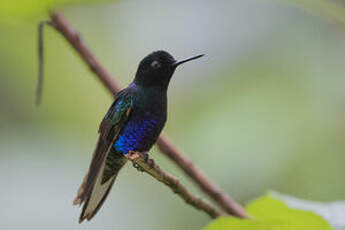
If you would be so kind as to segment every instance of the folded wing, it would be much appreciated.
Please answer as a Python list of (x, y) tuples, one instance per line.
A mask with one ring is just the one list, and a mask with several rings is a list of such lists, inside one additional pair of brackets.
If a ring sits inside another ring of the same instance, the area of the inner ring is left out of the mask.
[(113, 147), (113, 145), (118, 135), (127, 122), (133, 108), (133, 96), (124, 90), (117, 95), (115, 100), (105, 116), (99, 128), (99, 137), (96, 145), (88, 172), (84, 178), (83, 182), (80, 187), (77, 195), (73, 203), (75, 205), (79, 205), (84, 204), (80, 217), (79, 222), (81, 222), (85, 219), (90, 220), (97, 212), (103, 203), (109, 192), (116, 178), (118, 172), (126, 162), (126, 158), (120, 153), (116, 153)]

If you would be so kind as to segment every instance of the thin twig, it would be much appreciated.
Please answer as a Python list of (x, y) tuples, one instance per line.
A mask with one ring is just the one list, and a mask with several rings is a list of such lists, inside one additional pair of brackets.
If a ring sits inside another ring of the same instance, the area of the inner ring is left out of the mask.
[(177, 148), (173, 145), (170, 139), (163, 132), (157, 142), (157, 144), (160, 150), (161, 151), (178, 165), (199, 185), (202, 190), (221, 206), (223, 210), (227, 212), (228, 214), (242, 218), (249, 218), (245, 211), (243, 207), (227, 194), (221, 191), (221, 189), (215, 184), (189, 159)]
[[(163, 153), (176, 163), (193, 181), (207, 194), (223, 208), (228, 214), (243, 218), (247, 218), (249, 217), (242, 206), (235, 201), (228, 195), (221, 190), (221, 189), (202, 173), (200, 169), (193, 164), (183, 153), (173, 146), (170, 140), (165, 134), (162, 133), (157, 143), (160, 150)], [(90, 50), (80, 38), (78, 34), (69, 24), (61, 13), (51, 13), (51, 24), (58, 32), (62, 34), (65, 38), (73, 47), (83, 60), (84, 60), (91, 70), (101, 81), (106, 88), (115, 96), (121, 88), (119, 84), (109, 73), (96, 59), (92, 54)]]
[(73, 47), (82, 58), (87, 64), (90, 69), (98, 78), (109, 91), (115, 96), (119, 92), (121, 88), (119, 83), (117, 82), (115, 78), (111, 77), (110, 73), (98, 62), (92, 53), (84, 43), (80, 36), (68, 23), (64, 18), (62, 14), (57, 13), (53, 13), (51, 16), (51, 24), (56, 30), (62, 34), (65, 38)]
[(125, 156), (130, 160), (137, 166), (142, 170), (150, 175), (159, 181), (171, 188), (173, 192), (180, 196), (187, 203), (191, 205), (197, 209), (201, 210), (207, 213), (211, 218), (215, 218), (220, 217), (221, 213), (211, 205), (207, 203), (201, 199), (193, 195), (188, 191), (186, 187), (181, 184), (176, 178), (160, 169), (160, 167), (154, 163), (154, 161), (141, 153), (131, 151)]
[(47, 21), (43, 21), (39, 23), (38, 30), (38, 58), (39, 64), (38, 75), (38, 79), (36, 91), (36, 104), (37, 106), (40, 105), (42, 96), (43, 80), (43, 74), (44, 68), (43, 70), (44, 65), (43, 60), (44, 62), (43, 41), (43, 32), (44, 26), (50, 23)]

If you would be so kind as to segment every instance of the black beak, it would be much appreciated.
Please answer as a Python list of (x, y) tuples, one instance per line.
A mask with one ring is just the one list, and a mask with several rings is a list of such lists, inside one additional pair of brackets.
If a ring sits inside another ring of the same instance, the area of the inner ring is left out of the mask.
[(189, 61), (197, 59), (203, 56), (204, 56), (204, 54), (200, 54), (202, 55), (199, 55), (189, 58), (179, 61), (175, 61), (173, 64), (173, 68), (174, 66), (175, 68), (181, 64), (182, 64)]

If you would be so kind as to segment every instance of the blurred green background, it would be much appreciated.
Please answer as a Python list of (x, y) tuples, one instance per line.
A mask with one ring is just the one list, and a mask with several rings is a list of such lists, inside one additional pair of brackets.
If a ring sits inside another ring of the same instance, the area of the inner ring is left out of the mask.
[[(63, 10), (65, 15), (104, 65), (124, 86), (130, 83), (140, 60), (154, 50), (165, 49), (178, 59), (205, 52), (205, 57), (178, 69), (171, 82), (169, 92), (169, 118), (165, 130), (179, 147), (215, 182), (226, 191), (244, 204), (271, 189), (306, 199), (325, 201), (345, 199), (345, 153), (345, 92), (344, 88), (345, 30), (341, 13), (345, 14), (341, 1), (304, 1), (303, 8), (294, 7), (285, 1), (241, 0), (193, 1), (124, 0), (97, 4), (80, 4)], [(72, 206), (72, 201), (87, 169), (96, 140), (98, 125), (112, 101), (111, 96), (92, 74), (63, 38), (51, 28), (45, 29), (45, 76), (42, 105), (38, 108), (33, 104), (37, 77), (37, 24), (39, 20), (48, 18), (43, 15), (29, 15), (15, 21), (16, 13), (5, 15), (6, 8), (1, 8), (0, 45), (0, 177), (1, 229), (198, 229), (211, 221), (206, 215), (187, 205), (166, 187), (147, 176), (139, 173), (128, 164), (121, 173), (103, 208), (91, 222), (80, 225), (76, 222), (81, 210)], [(151, 155), (161, 167), (174, 174), (196, 194), (209, 199), (172, 163), (153, 148)], [(23, 1), (23, 9), (36, 4), (40, 1)], [(332, 8), (332, 3), (340, 6)]]

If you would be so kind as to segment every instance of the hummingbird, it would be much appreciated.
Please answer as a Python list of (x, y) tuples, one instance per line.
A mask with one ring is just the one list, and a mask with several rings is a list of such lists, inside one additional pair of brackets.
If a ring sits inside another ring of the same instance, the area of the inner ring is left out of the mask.
[(121, 168), (126, 164), (127, 160), (125, 156), (130, 151), (135, 151), (147, 153), (157, 140), (167, 120), (167, 89), (172, 76), (178, 66), (189, 61), (202, 57), (204, 55), (199, 55), (179, 61), (175, 60), (174, 57), (165, 51), (159, 50), (147, 55), (140, 63), (133, 81), (129, 86), (119, 92), (115, 97), (114, 101), (107, 112), (100, 125), (98, 130), (99, 136), (88, 171), (79, 189), (73, 205), (83, 205), (81, 214), (79, 218), (79, 223), (86, 219), (91, 220), (101, 207), (110, 191)]

